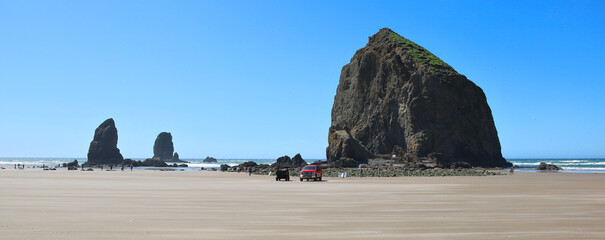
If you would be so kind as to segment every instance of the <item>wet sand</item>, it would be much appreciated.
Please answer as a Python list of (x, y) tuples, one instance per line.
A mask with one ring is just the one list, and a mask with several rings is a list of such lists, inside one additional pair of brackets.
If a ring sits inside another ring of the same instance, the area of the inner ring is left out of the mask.
[(512, 176), (462, 177), (345, 178), (325, 178), (323, 182), (276, 182), (273, 177), (249, 175), (242, 173), (200, 172), (165, 172), (145, 170), (104, 172), (11, 170), (0, 170), (0, 239), (601, 239), (605, 238), (605, 174), (517, 173)]

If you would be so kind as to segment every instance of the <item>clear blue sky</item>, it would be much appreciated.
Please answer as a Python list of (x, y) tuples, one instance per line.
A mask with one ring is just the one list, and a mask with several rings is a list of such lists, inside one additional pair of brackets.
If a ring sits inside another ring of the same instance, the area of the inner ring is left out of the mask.
[(275, 158), (300, 152), (304, 158), (324, 158), (331, 109), (341, 69), (359, 48), (365, 45), (369, 36), (385, 26), (425, 47), (473, 81), (485, 91), (495, 119), (504, 157), (605, 157), (605, 59), (605, 1), (265, 1), (0, 1), (0, 157), (85, 157), (96, 127), (107, 118), (114, 118), (119, 132), (118, 146), (125, 157), (151, 157), (153, 141), (160, 131), (172, 132), (176, 151), (184, 158)]

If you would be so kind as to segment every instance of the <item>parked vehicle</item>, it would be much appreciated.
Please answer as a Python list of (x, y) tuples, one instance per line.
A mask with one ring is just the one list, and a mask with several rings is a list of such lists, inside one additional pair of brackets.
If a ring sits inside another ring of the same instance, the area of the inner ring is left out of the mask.
[(321, 166), (317, 165), (306, 165), (300, 172), (300, 181), (303, 181), (305, 178), (308, 182), (311, 178), (315, 181), (319, 180), (320, 182), (322, 179), (322, 170)]
[(276, 181), (278, 181), (282, 179), (287, 180), (285, 181), (290, 181), (289, 170), (288, 168), (278, 168), (276, 171)]

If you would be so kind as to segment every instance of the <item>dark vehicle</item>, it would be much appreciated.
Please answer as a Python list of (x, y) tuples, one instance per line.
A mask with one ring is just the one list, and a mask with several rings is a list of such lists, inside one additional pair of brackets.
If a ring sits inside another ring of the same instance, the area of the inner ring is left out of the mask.
[(282, 179), (287, 180), (285, 181), (290, 181), (289, 171), (288, 168), (278, 168), (276, 171), (276, 181), (278, 181)]
[(322, 181), (322, 171), (321, 166), (317, 165), (308, 165), (304, 167), (303, 168), (300, 173), (300, 181), (304, 181), (302, 180), (305, 179), (308, 181), (310, 180), (308, 179), (313, 179), (315, 181), (320, 180), (318, 181)]

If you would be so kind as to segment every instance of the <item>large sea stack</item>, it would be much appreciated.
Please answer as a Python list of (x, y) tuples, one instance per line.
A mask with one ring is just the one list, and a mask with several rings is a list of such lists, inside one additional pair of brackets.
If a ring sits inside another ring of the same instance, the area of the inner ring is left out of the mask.
[(90, 144), (88, 155), (88, 159), (87, 163), (92, 165), (111, 164), (116, 165), (120, 163), (124, 160), (121, 154), (119, 149), (117, 148), (118, 136), (117, 130), (113, 119), (109, 118), (102, 123), (95, 131), (93, 140)]
[(327, 149), (327, 159), (330, 164), (344, 166), (356, 166), (361, 163), (367, 163), (369, 159), (394, 159), (400, 163), (419, 164), (432, 163), (437, 166), (450, 167), (466, 163), (472, 166), (493, 167), (502, 167), (511, 165), (502, 157), (500, 144), (490, 108), (487, 103), (485, 95), (480, 88), (440, 59), (422, 47), (388, 29), (384, 28), (370, 38), (366, 46), (355, 53), (350, 62), (343, 67), (332, 110), (332, 119), (329, 131), (329, 145)]
[(174, 150), (171, 133), (167, 132), (161, 132), (157, 137), (154, 144), (153, 149), (154, 154), (153, 158), (160, 159), (166, 161), (170, 161), (172, 160), (174, 155), (173, 154)]

